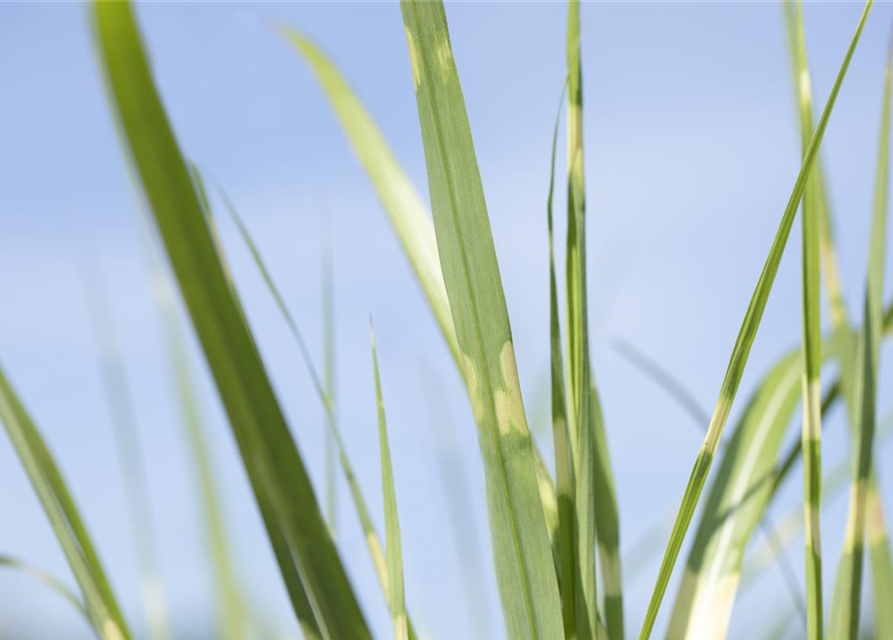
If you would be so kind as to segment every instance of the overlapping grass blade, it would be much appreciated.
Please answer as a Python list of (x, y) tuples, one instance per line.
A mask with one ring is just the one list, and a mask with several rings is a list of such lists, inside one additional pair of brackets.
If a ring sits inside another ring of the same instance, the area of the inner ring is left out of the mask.
[[(844, 546), (836, 580), (829, 632), (837, 638), (858, 638), (860, 612), (865, 531), (867, 516), (868, 494), (877, 490), (872, 478), (874, 434), (876, 423), (877, 380), (883, 320), (882, 298), (888, 204), (891, 86), (893, 78), (893, 47), (887, 60), (882, 109), (875, 195), (871, 230), (867, 279), (864, 302), (864, 324), (859, 336), (854, 385), (856, 408), (853, 412), (854, 440), (853, 479)], [(893, 593), (882, 594), (882, 602), (888, 602)], [(886, 588), (882, 574), (878, 587)], [(890, 569), (879, 564), (878, 568), (882, 573)]]
[(762, 272), (758, 281), (733, 350), (717, 404), (682, 500), (681, 506), (662, 563), (640, 635), (641, 640), (647, 639), (650, 635), (674, 565), (706, 479), (733, 401), (775, 277), (815, 155), (819, 148), (838, 93), (873, 2), (868, 0), (838, 74), (799, 173)]
[(406, 1), (401, 2), (424, 146), (437, 243), (450, 308), (479, 435), (484, 464), (493, 549), (507, 629), (511, 638), (556, 638), (564, 633), (556, 574), (537, 481), (535, 457), (522, 401), (509, 320), (470, 128), (449, 37), (443, 3)]
[(370, 330), (379, 433), (383, 498), (386, 527), (386, 550), (389, 602), (392, 616), (395, 640), (408, 640), (408, 627), (405, 605), (402, 549), (394, 479), (387, 433), (386, 419), (381, 384), (379, 366), (376, 351), (374, 333), (370, 323)]
[[(567, 410), (558, 297), (558, 289), (554, 256), (553, 203), (557, 142), (560, 120), (560, 110), (555, 123), (552, 142), (550, 180), (547, 201), (547, 216), (549, 249), (551, 401), (551, 410), (556, 476), (556, 484), (558, 511), (558, 532), (554, 537), (558, 560), (559, 589), (562, 601), (562, 609), (565, 637), (570, 638), (575, 637), (576, 623), (576, 558), (574, 498), (574, 477)], [(561, 106), (564, 102), (564, 91), (562, 91)]]
[[(811, 640), (822, 640), (823, 634), (822, 564), (820, 535), (821, 485), (821, 389), (820, 385), (821, 351), (820, 288), (821, 284), (820, 265), (820, 219), (818, 190), (820, 177), (811, 177), (802, 196), (802, 291), (803, 417), (802, 426), (804, 494), (806, 498), (804, 512), (804, 533), (807, 603), (807, 637)], [(796, 1), (797, 57), (801, 83), (807, 83), (805, 37), (803, 31), (802, 2)], [(805, 88), (799, 92), (802, 130), (802, 155), (805, 160), (812, 134), (812, 125), (808, 93)]]
[(90, 615), (80, 598), (62, 582), (44, 570), (32, 564), (12, 556), (0, 554), (0, 567), (22, 572), (32, 577), (46, 586), (72, 605), (83, 617), (87, 623), (92, 625)]
[(42, 437), (2, 370), (0, 370), (0, 418), (47, 516), (83, 595), (83, 602), (95, 631), (102, 640), (130, 640), (131, 636), (97, 554), (64, 479)]
[[(380, 540), (368, 511), (367, 505), (342, 438), (334, 405), (314, 364), (299, 326), (290, 311), (277, 287), (257, 245), (251, 235), (246, 224), (233, 203), (221, 188), (220, 194), (225, 206), (248, 249), (291, 334), (299, 349), (303, 363), (326, 414), (328, 429), (336, 448), (341, 466), (364, 534), (371, 559), (385, 599), (390, 604), (390, 596), (387, 564)], [(410, 620), (408, 622), (408, 632), (411, 639), (416, 637)]]
[(369, 637), (369, 631), (328, 530), (308, 476), (284, 418), (243, 315), (233, 297), (193, 183), (156, 91), (129, 3), (94, 3), (93, 9), (99, 53), (112, 101), (140, 180), (227, 413), (295, 611), (307, 637)]
[(82, 273), (84, 287), (100, 357), (101, 375), (112, 420), (114, 437), (136, 554), (144, 615), (150, 631), (150, 637), (156, 640), (164, 640), (170, 637), (166, 594), (161, 577), (154, 536), (146, 473), (130, 391), (117, 343), (116, 334), (101, 272), (85, 265)]
[[(419, 282), (467, 388), (473, 381), (467, 378), (457, 341), (440, 265), (433, 225), (421, 199), (398, 164), (386, 141), (366, 110), (336, 67), (315, 44), (294, 30), (286, 29), (285, 34), (308, 63), (319, 81), (352, 147), (359, 158), (375, 189)], [(535, 442), (534, 448), (538, 461), (538, 477), (542, 503), (546, 505), (556, 503), (555, 486)]]
[(571, 448), (574, 467), (577, 559), (576, 577), (578, 588), (576, 595), (577, 634), (582, 638), (595, 634), (597, 615), (594, 547), (597, 539), (604, 595), (605, 622), (609, 638), (622, 640), (624, 634), (621, 574), (619, 551), (619, 522), (613, 478), (600, 406), (593, 379), (589, 354), (586, 264), (586, 217), (583, 130), (583, 98), (580, 41), (580, 2), (571, 0), (568, 7), (567, 36), (568, 108), (567, 114), (568, 202), (567, 250), (566, 258), (567, 324)]

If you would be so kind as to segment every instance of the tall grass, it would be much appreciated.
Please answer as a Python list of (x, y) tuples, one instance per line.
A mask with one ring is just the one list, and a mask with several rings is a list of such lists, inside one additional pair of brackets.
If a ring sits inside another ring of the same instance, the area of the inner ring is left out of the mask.
[[(471, 126), (442, 1), (400, 0), (426, 170), (431, 215), (374, 122), (341, 73), (316, 44), (290, 27), (279, 29), (311, 68), (381, 202), (464, 383), (475, 423), (483, 469), (490, 540), (506, 635), (512, 639), (624, 639), (624, 603), (634, 571), (621, 572), (619, 509), (608, 443), (613, 428), (603, 417), (590, 346), (583, 92), (583, 14), (579, 0), (569, 0), (566, 25), (564, 90), (553, 130), (546, 207), (548, 269), (551, 431), (554, 464), (545, 462), (528, 427), (510, 320)], [(867, 0), (818, 122), (814, 123), (802, 3), (784, 5), (801, 143), (800, 168), (734, 344), (713, 413), (705, 414), (677, 380), (628, 347), (626, 355), (665, 388), (707, 429), (668, 536), (657, 526), (665, 550), (638, 635), (649, 639), (693, 519), (699, 515), (667, 629), (668, 638), (726, 638), (733, 606), (750, 577), (778, 563), (796, 601), (805, 592), (805, 634), (812, 640), (859, 637), (865, 540), (869, 547), (877, 638), (893, 635), (893, 565), (877, 477), (878, 380), (882, 338), (893, 330), (893, 307), (882, 308), (887, 225), (892, 59), (888, 59), (883, 94), (875, 195), (861, 329), (852, 323), (845, 306), (820, 146), (873, 3)], [(409, 593), (428, 587), (405, 581), (397, 495), (404, 478), (391, 454), (375, 335), (371, 336), (372, 384), (375, 393), (385, 542), (379, 536), (350, 456), (335, 401), (335, 332), (331, 253), (323, 262), (323, 375), (243, 216), (223, 189), (187, 160), (168, 121), (130, 3), (95, 2), (91, 9), (98, 56), (121, 142), (224, 408), (296, 618), (306, 638), (332, 639), (372, 637), (337, 543), (337, 467), (341, 468), (397, 640), (418, 638), (407, 604)], [(12, 555), (0, 555), (0, 565), (33, 575), (80, 610), (102, 640), (132, 638), (83, 520), (49, 448), (4, 373), (0, 370), (0, 416), (70, 566), (80, 593)], [(325, 415), (324, 496), (319, 500), (262, 359), (216, 232), (215, 203), (227, 212), (286, 324)], [(215, 472), (186, 355), (185, 340), (163, 267), (152, 262), (158, 300), (204, 514), (221, 637), (242, 639), (257, 632), (229, 542)], [(802, 214), (802, 328), (799, 347), (785, 352), (759, 379), (728, 434), (723, 435), (798, 211)], [(97, 297), (97, 335), (104, 346), (106, 377), (142, 573), (152, 579), (157, 572), (141, 458), (105, 300)], [(844, 485), (840, 469), (822, 475), (822, 427), (829, 409), (844, 400), (854, 449), (846, 534), (827, 625), (822, 590), (821, 511), (825, 497)], [(562, 111), (566, 111), (567, 229), (562, 283), (554, 207)], [(803, 464), (802, 504), (776, 528), (766, 513), (800, 460)], [(802, 525), (805, 578), (801, 586), (783, 554)], [(155, 638), (167, 637), (167, 622), (149, 597), (145, 613)], [(783, 444), (800, 405), (804, 410), (799, 439), (787, 449)], [(821, 368), (832, 359), (840, 370), (822, 397)], [(820, 301), (823, 284), (829, 301), (831, 330), (823, 335)], [(746, 561), (757, 528), (766, 534), (765, 548)], [(650, 555), (645, 545), (635, 545), (637, 556)]]

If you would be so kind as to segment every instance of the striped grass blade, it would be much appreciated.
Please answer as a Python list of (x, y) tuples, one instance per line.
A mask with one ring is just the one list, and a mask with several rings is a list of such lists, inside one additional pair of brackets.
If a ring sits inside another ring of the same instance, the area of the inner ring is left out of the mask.
[(98, 49), (109, 92), (145, 194), (224, 405), (292, 602), (305, 636), (366, 638), (370, 635), (335, 546), (328, 531), (311, 484), (274, 393), (245, 318), (233, 296), (210, 231), (201, 202), (154, 85), (129, 3), (95, 2), (93, 8)]
[(9, 555), (0, 554), (0, 566), (12, 570), (18, 571), (30, 576), (47, 587), (65, 600), (75, 608), (88, 624), (92, 625), (92, 621), (89, 613), (78, 596), (61, 581), (42, 569), (30, 563)]
[[(390, 597), (387, 562), (379, 536), (370, 517), (368, 508), (341, 435), (334, 403), (328, 393), (311, 357), (302, 333), (296, 320), (288, 308), (245, 222), (230, 198), (220, 188), (220, 194), (226, 208), (261, 275), (263, 280), (299, 349), (302, 361), (326, 414), (328, 429), (327, 433), (332, 437), (338, 456), (366, 541), (368, 550), (385, 599), (390, 604)], [(408, 632), (411, 639), (416, 637), (411, 621), (408, 621)]]
[[(421, 199), (400, 167), (381, 133), (366, 110), (336, 67), (315, 44), (293, 30), (287, 29), (283, 32), (310, 66), (319, 81), (332, 108), (375, 189), (419, 282), (467, 388), (471, 381), (467, 378), (457, 341), (441, 270), (433, 224)], [(541, 498), (544, 505), (557, 503), (554, 483), (534, 441)]]
[(155, 640), (165, 640), (170, 637), (167, 609), (167, 599), (158, 562), (145, 468), (131, 394), (117, 341), (103, 275), (95, 265), (85, 263), (82, 271), (83, 285), (98, 347), (102, 379), (106, 394), (124, 489), (139, 573), (143, 610), (151, 636)]
[(376, 351), (374, 333), (370, 321), (370, 331), (379, 433), (383, 498), (386, 527), (386, 550), (389, 602), (393, 621), (394, 640), (408, 640), (408, 625), (405, 605), (402, 549), (395, 487), (388, 439), (385, 413), (378, 360)]
[[(804, 534), (807, 604), (807, 637), (811, 640), (822, 640), (823, 634), (822, 568), (820, 535), (821, 485), (821, 389), (820, 385), (821, 351), (820, 289), (821, 285), (820, 264), (820, 176), (816, 171), (808, 182), (802, 197), (802, 344), (803, 365), (802, 380), (803, 416), (801, 437), (803, 453), (803, 476), (805, 501), (804, 514)], [(802, 1), (796, 2), (797, 57), (802, 83), (807, 83), (805, 38), (803, 30)], [(805, 159), (812, 133), (812, 123), (806, 86), (800, 92), (802, 154)]]
[[(576, 634), (576, 558), (574, 496), (574, 476), (567, 411), (556, 271), (554, 254), (553, 221), (553, 202), (557, 143), (561, 113), (559, 109), (553, 133), (551, 157), (551, 170), (547, 202), (550, 284), (550, 358), (551, 366), (551, 406), (558, 512), (558, 532), (555, 538), (555, 546), (558, 552), (558, 571), (565, 636), (572, 639)], [(564, 91), (562, 91), (561, 107), (564, 103)]]
[(568, 7), (567, 35), (568, 109), (567, 113), (568, 211), (566, 269), (568, 357), (572, 459), (574, 463), (577, 559), (576, 578), (579, 588), (576, 593), (577, 632), (580, 638), (596, 634), (596, 592), (594, 547), (597, 539), (604, 595), (604, 617), (608, 636), (614, 640), (622, 640), (624, 634), (621, 574), (619, 551), (619, 522), (614, 485), (600, 405), (592, 375), (589, 351), (586, 270), (586, 220), (583, 130), (583, 97), (580, 40), (580, 2), (571, 0)]
[(442, 2), (401, 1), (426, 160), (437, 245), (452, 316), (483, 453), (492, 541), (498, 581), (508, 633), (511, 638), (553, 638), (563, 636), (561, 607), (551, 548), (538, 487), (534, 452), (522, 401), (509, 320), (470, 129)]
[(34, 488), (69, 564), (83, 596), (84, 605), (97, 635), (103, 640), (131, 640), (131, 636), (94, 547), (65, 481), (42, 437), (2, 370), (0, 370), (0, 418)]
[[(853, 475), (844, 546), (835, 583), (834, 599), (830, 621), (830, 633), (837, 638), (858, 638), (861, 600), (862, 575), (867, 509), (870, 493), (875, 494), (874, 504), (879, 504), (872, 468), (873, 464), (874, 433), (876, 425), (877, 380), (883, 320), (882, 300), (888, 201), (891, 87), (893, 72), (893, 46), (887, 60), (882, 109), (875, 195), (872, 219), (866, 288), (864, 302), (864, 324), (858, 339), (854, 389), (857, 408), (853, 412), (854, 442)], [(885, 589), (884, 573), (890, 569), (882, 564), (875, 569), (881, 579), (878, 584)], [(889, 603), (890, 593), (880, 594), (881, 602)], [(878, 550), (878, 558), (884, 563), (882, 551)], [(875, 521), (883, 516), (877, 511)], [(869, 544), (882, 542), (870, 539)]]
[(819, 148), (839, 91), (873, 2), (867, 0), (854, 35), (847, 51), (799, 173), (762, 272), (758, 281), (733, 350), (716, 407), (683, 497), (682, 502), (663, 560), (640, 634), (640, 640), (646, 640), (650, 635), (673, 568), (702, 490), (749, 355), (779, 265), (814, 158)]

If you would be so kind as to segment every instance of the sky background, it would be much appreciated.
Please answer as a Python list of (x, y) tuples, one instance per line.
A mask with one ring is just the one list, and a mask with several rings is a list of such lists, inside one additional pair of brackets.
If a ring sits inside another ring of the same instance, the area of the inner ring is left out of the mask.
[[(461, 572), (470, 570), (490, 634), (503, 635), (486, 523), (483, 478), (474, 426), (457, 373), (389, 224), (308, 69), (275, 27), (290, 24), (311, 37), (332, 56), (375, 118), (412, 181), (427, 200), (424, 160), (402, 21), (397, 3), (226, 3), (140, 4), (136, 10), (163, 98), (184, 152), (225, 188), (243, 215), (321, 365), (321, 267), (326, 235), (332, 236), (336, 290), (338, 391), (342, 428), (374, 518), (383, 532), (376, 419), (368, 336), (368, 315), (375, 319), (402, 529), (408, 601), (417, 627), (430, 637), (461, 638), (473, 633)], [(800, 151), (781, 5), (773, 3), (586, 3), (582, 9), (591, 342), (619, 498), (624, 551), (679, 503), (704, 429), (619, 355), (613, 344), (620, 338), (632, 343), (672, 371), (708, 411), (713, 406), (738, 329), (798, 170)], [(132, 627), (144, 637), (133, 545), (98, 354), (81, 275), (84, 263), (99, 264), (106, 282), (148, 476), (154, 527), (172, 619), (180, 637), (208, 636), (214, 607), (196, 483), (176, 402), (158, 310), (153, 302), (139, 206), (108, 109), (95, 58), (86, 7), (77, 3), (12, 3), (0, 4), (0, 360), (53, 450), (81, 508)], [(537, 438), (548, 453), (548, 294), (545, 204), (552, 125), (564, 76), (565, 5), (541, 2), (449, 3), (446, 11), (478, 156), (512, 325), (526, 407)], [(848, 306), (858, 318), (867, 253), (887, 30), (893, 16), (891, 4), (877, 3), (856, 53), (823, 143)], [(276, 633), (294, 637), (298, 629), (213, 384), (191, 334), (192, 358), (237, 567), (246, 594)], [(319, 492), (324, 478), (324, 424), (322, 410), (285, 326), (233, 226), (221, 216), (221, 236), (260, 348), (299, 447)], [(0, 437), (0, 552), (21, 556), (74, 584), (59, 547), (9, 442)], [(799, 222), (792, 235), (729, 422), (773, 360), (800, 341)], [(0, 575), (0, 636), (90, 638), (90, 631), (66, 603), (27, 576), (4, 570)], [(859, 17), (860, 3), (807, 3), (806, 28), (817, 110), (823, 104)], [(391, 635), (389, 620), (345, 486), (339, 479), (338, 544), (375, 636)], [(764, 634), (778, 617), (791, 617), (790, 638), (802, 629), (780, 575), (774, 568), (738, 599), (732, 620), (733, 639)], [(627, 632), (639, 629), (667, 533), (662, 533), (638, 575), (627, 555)], [(468, 564), (456, 547), (439, 459), (465, 480), (465, 533), (476, 541), (481, 560)], [(826, 594), (831, 592), (847, 504), (842, 493), (828, 499), (822, 520)], [(849, 455), (839, 410), (827, 425), (823, 456), (827, 467)], [(893, 474), (883, 472), (892, 450), (884, 445), (878, 455), (885, 505), (893, 514)], [(802, 486), (799, 470), (772, 509), (776, 515), (797, 503)], [(893, 405), (889, 345), (880, 383), (881, 413)], [(664, 630), (685, 556), (683, 550), (657, 626)], [(798, 538), (788, 556), (802, 577), (802, 544)]]

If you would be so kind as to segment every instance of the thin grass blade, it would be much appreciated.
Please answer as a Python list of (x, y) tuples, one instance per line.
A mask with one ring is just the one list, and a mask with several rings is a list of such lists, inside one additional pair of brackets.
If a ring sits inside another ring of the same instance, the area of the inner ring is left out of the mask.
[[(323, 243), (322, 280), (323, 323), (324, 367), (323, 375), (325, 392), (333, 408), (333, 412), (337, 413), (335, 362), (335, 338), (334, 287), (331, 230), (327, 227), (326, 237)], [(336, 448), (332, 434), (327, 429), (325, 441), (326, 510), (328, 522), (334, 538), (337, 530), (337, 517)]]
[(404, 1), (401, 5), (408, 44), (424, 146), (437, 244), (452, 316), (478, 430), (485, 471), (491, 534), (498, 581), (508, 633), (511, 638), (553, 638), (563, 636), (561, 605), (549, 538), (538, 488), (534, 451), (525, 415), (512, 342), (510, 325), (468, 118), (450, 42), (443, 3)]
[(408, 640), (408, 627), (405, 605), (402, 549), (395, 487), (387, 431), (385, 411), (381, 386), (379, 366), (376, 351), (374, 333), (370, 323), (371, 342), (379, 432), (382, 482), (386, 528), (386, 549), (389, 598), (395, 640)]
[(115, 111), (146, 196), (226, 411), (295, 611), (307, 637), (369, 638), (369, 631), (327, 527), (304, 466), (272, 388), (256, 346), (220, 262), (200, 200), (157, 93), (129, 3), (94, 3), (92, 10), (100, 60)]
[(81, 614), (86, 622), (92, 626), (91, 617), (80, 598), (61, 581), (42, 569), (32, 564), (12, 556), (0, 554), (0, 566), (9, 569), (21, 572), (32, 577), (56, 593), (65, 600)]
[(762, 272), (758, 281), (733, 350), (717, 404), (682, 500), (681, 506), (662, 563), (640, 635), (640, 640), (649, 638), (680, 549), (705, 482), (735, 396), (780, 263), (809, 174), (813, 160), (819, 148), (839, 91), (873, 2), (868, 0), (863, 11), (851, 43), (847, 51), (799, 173)]

